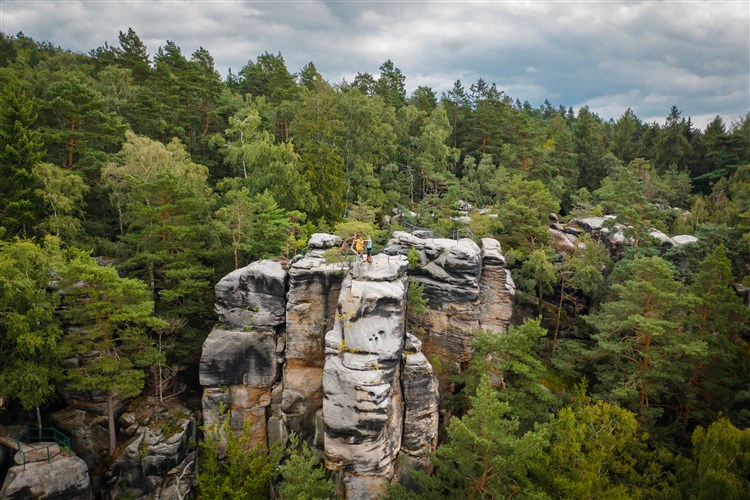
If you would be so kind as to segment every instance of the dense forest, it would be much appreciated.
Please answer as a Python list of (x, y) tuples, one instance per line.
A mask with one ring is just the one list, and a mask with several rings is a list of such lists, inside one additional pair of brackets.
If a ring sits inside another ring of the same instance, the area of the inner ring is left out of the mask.
[[(497, 237), (519, 286), (517, 324), (504, 336), (477, 335), (474, 361), (455, 383), (463, 389), (445, 403), (452, 414), (433, 459), (434, 474), (417, 476), (421, 494), (395, 488), (390, 495), (400, 498), (599, 497), (741, 498), (750, 492), (750, 311), (746, 302), (750, 280), (750, 112), (727, 124), (718, 116), (700, 131), (673, 106), (662, 123), (645, 123), (629, 109), (616, 120), (604, 120), (587, 108), (523, 103), (483, 79), (455, 84), (442, 95), (423, 85), (407, 96), (404, 74), (388, 59), (375, 74), (361, 72), (350, 82), (328, 83), (312, 62), (291, 73), (281, 54), (263, 53), (223, 80), (203, 47), (188, 56), (170, 40), (151, 55), (133, 29), (119, 33), (119, 42), (79, 54), (20, 34), (0, 37), (0, 388), (6, 406), (0, 418), (24, 411), (40, 421), (62, 385), (77, 390), (102, 389), (112, 398), (173, 391), (194, 376), (200, 348), (213, 322), (213, 286), (223, 275), (256, 259), (290, 257), (302, 252), (312, 232), (370, 233), (381, 248), (393, 230), (425, 228), (440, 236)], [(548, 232), (551, 213), (559, 220), (614, 214), (630, 243), (616, 260), (593, 238), (569, 255), (557, 252)], [(314, 453), (304, 446), (282, 471), (289, 498), (298, 490), (331, 494)], [(694, 234), (699, 241), (665, 250), (650, 234), (654, 228), (670, 235)], [(255, 468), (253, 480), (279, 473), (271, 467), (235, 457), (234, 468)], [(221, 476), (221, 464), (205, 461), (214, 478)], [(110, 411), (110, 449), (114, 450), (114, 418)], [(203, 476), (203, 491), (221, 488)], [(233, 472), (238, 482), (249, 475)]]

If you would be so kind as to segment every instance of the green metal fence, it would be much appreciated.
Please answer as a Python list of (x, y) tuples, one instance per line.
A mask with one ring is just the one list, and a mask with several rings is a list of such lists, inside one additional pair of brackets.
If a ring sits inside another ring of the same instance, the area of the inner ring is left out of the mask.
[(45, 450), (48, 464), (53, 457), (51, 447), (56, 445), (65, 450), (71, 451), (71, 441), (69, 437), (57, 429), (52, 427), (47, 427), (27, 426), (25, 432), (19, 433), (16, 437), (17, 450), (21, 457), (24, 468), (28, 461), (26, 455), (32, 451)]

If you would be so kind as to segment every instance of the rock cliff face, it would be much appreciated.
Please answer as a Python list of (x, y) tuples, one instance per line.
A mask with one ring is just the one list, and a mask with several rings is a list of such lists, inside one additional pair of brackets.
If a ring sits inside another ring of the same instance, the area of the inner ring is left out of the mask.
[[(607, 215), (603, 217), (595, 217), (572, 219), (567, 225), (553, 224), (549, 229), (553, 241), (553, 245), (559, 252), (572, 253), (578, 243), (576, 236), (583, 230), (606, 247), (612, 260), (619, 260), (623, 255), (625, 245), (633, 242), (625, 237), (627, 227), (620, 223), (614, 223), (611, 231), (606, 222), (616, 220), (616, 216)], [(663, 252), (675, 246), (679, 246), (697, 241), (697, 237), (690, 235), (676, 235), (671, 237), (656, 229), (650, 229), (650, 236), (656, 240), (661, 251)], [(565, 239), (569, 240), (567, 248), (564, 243)]]
[(105, 478), (111, 498), (178, 498), (177, 491), (184, 498), (187, 494), (196, 464), (195, 444), (197, 425), (189, 411), (177, 403), (167, 400), (161, 405), (153, 398), (140, 398), (129, 405), (119, 419), (120, 427), (128, 438), (117, 450)]
[[(395, 479), (409, 485), (409, 469), (428, 467), (427, 456), (437, 443), (439, 390), (430, 360), (435, 356), (459, 369), (471, 357), (471, 344), (477, 329), (504, 332), (511, 316), (514, 288), (497, 240), (483, 240), (480, 246), (470, 240), (421, 239), (406, 233), (395, 233), (391, 246), (398, 245), (402, 255), (375, 254), (373, 262), (326, 263), (322, 252), (341, 243), (340, 238), (316, 233), (309, 242), (310, 251), (304, 258), (295, 258), (287, 270), (274, 261), (255, 262), (226, 276), (216, 286), (216, 311), (220, 321), (204, 343), (200, 367), (200, 381), (204, 387), (203, 410), (206, 429), (223, 418), (221, 407), (231, 410), (230, 427), (237, 433), (249, 422), (254, 445), (264, 447), (276, 441), (284, 444), (291, 431), (324, 449), (327, 467), (339, 474), (346, 499), (375, 498)], [(422, 283), (429, 310), (417, 323), (418, 332), (407, 333), (407, 292), (409, 279)], [(405, 251), (413, 245), (420, 253), (420, 264), (410, 271)]]
[(402, 357), (405, 335), (406, 291), (406, 259), (400, 256), (392, 257), (383, 254), (374, 256), (372, 264), (360, 263), (354, 266), (342, 284), (334, 327), (325, 337), (325, 352), (323, 418), (325, 425), (324, 447), (327, 468), (342, 472), (347, 498), (370, 498), (379, 493), (385, 493), (385, 488), (394, 472), (395, 460), (401, 447), (404, 427), (404, 396), (401, 385)]
[(0, 492), (1, 499), (55, 498), (77, 500), (87, 500), (91, 498), (90, 489), (90, 481), (86, 463), (79, 457), (62, 454), (56, 456), (49, 462), (44, 460), (11, 467), (8, 471)]
[(510, 321), (515, 287), (498, 242), (490, 238), (483, 239), (480, 246), (470, 239), (457, 240), (434, 238), (421, 238), (405, 232), (395, 232), (388, 246), (398, 246), (405, 255), (411, 247), (419, 251), (419, 264), (409, 271), (412, 280), (423, 285), (428, 311), (415, 320), (415, 333), (423, 343), (423, 350), (428, 359), (439, 358), (446, 369), (446, 375), (460, 372), (471, 357), (475, 333), (480, 330), (502, 333), (506, 331)]

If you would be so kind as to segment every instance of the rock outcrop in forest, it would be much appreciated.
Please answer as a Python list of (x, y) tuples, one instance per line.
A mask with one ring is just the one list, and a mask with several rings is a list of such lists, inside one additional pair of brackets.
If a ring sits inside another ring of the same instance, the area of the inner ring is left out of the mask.
[[(284, 444), (292, 431), (324, 451), (327, 467), (339, 475), (346, 498), (370, 498), (382, 492), (391, 481), (409, 482), (408, 470), (428, 467), (427, 456), (437, 445), (440, 392), (449, 390), (447, 379), (440, 384), (429, 359), (437, 359), (451, 368), (445, 373), (462, 371), (471, 356), (472, 339), (479, 329), (501, 333), (507, 328), (512, 312), (514, 285), (497, 241), (489, 238), (481, 241), (422, 238), (396, 231), (386, 253), (375, 255), (372, 262), (327, 262), (324, 252), (341, 244), (337, 236), (313, 234), (307, 255), (293, 259), (287, 267), (270, 260), (254, 262), (225, 276), (216, 286), (216, 312), (220, 320), (204, 343), (200, 366), (200, 383), (204, 386), (203, 405), (204, 424), (209, 431), (229, 415), (229, 427), (237, 434), (249, 425), (250, 446), (267, 447), (274, 443)], [(413, 283), (421, 285), (427, 312), (411, 316), (407, 332), (408, 288)], [(410, 264), (406, 256), (411, 247), (418, 252), (419, 262)]]

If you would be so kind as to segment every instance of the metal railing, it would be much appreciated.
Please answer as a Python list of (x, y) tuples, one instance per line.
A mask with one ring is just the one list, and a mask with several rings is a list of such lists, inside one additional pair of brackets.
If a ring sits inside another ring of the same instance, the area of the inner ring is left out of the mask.
[(457, 240), (461, 239), (462, 235), (473, 240), (473, 235), (472, 231), (468, 228), (462, 228), (460, 229), (455, 229), (452, 233), (452, 239)]
[(49, 464), (53, 456), (51, 447), (55, 445), (67, 451), (71, 451), (71, 439), (66, 435), (57, 429), (52, 427), (45, 427), (27, 426), (25, 432), (19, 433), (16, 437), (16, 444), (17, 450), (22, 459), (23, 468), (28, 463), (27, 454), (32, 451), (45, 450), (47, 455), (46, 459)]

